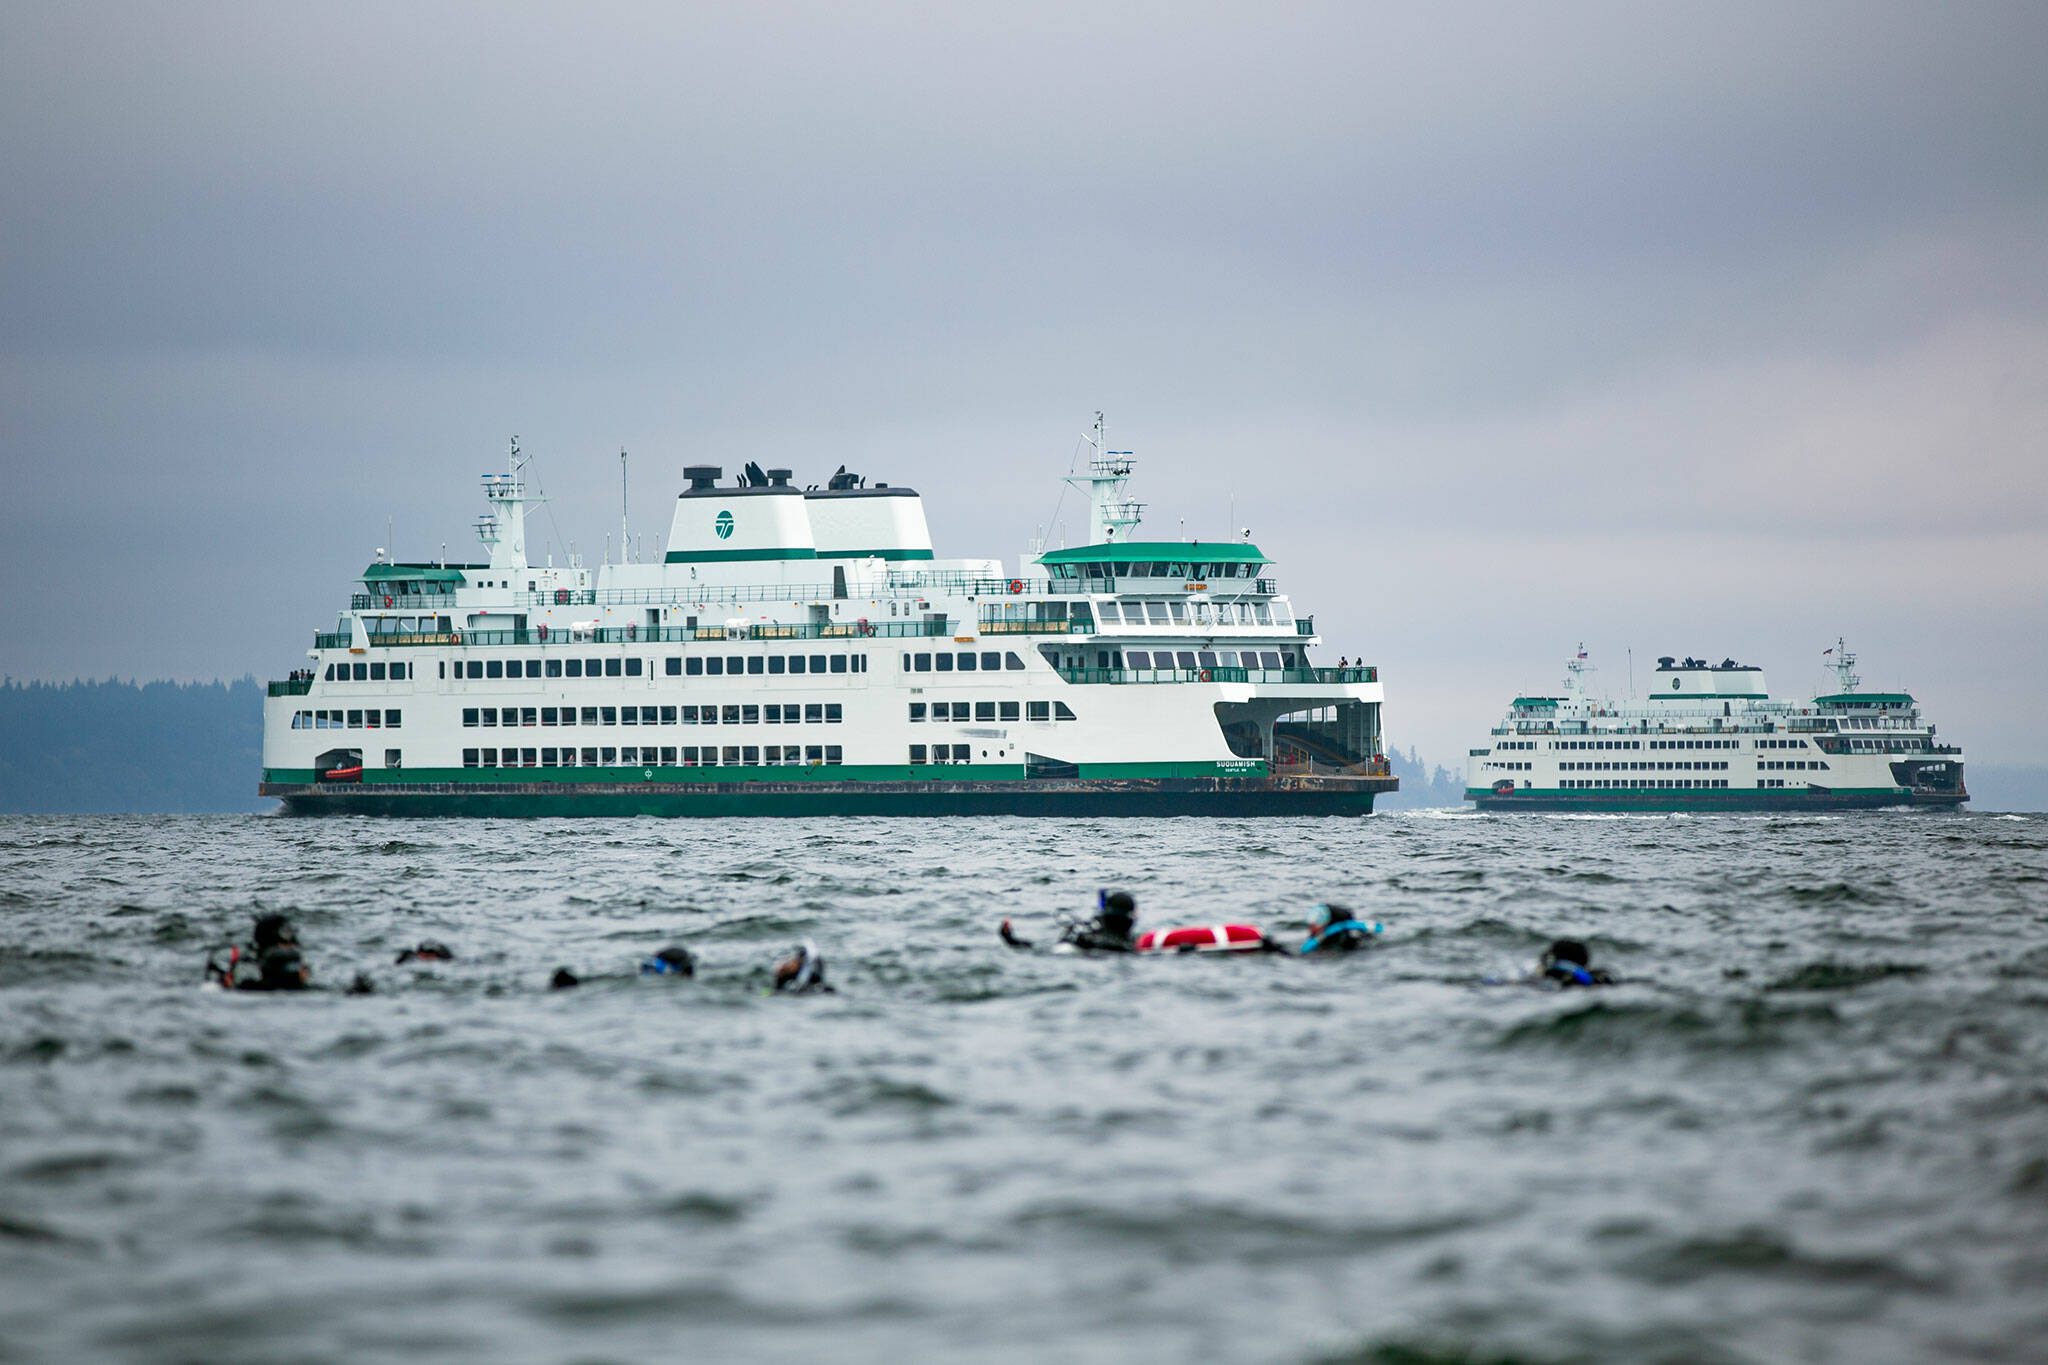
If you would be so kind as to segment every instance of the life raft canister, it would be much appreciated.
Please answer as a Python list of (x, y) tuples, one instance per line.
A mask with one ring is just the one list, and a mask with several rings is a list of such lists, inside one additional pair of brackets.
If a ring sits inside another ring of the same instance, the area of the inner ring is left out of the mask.
[(1243, 924), (1225, 924), (1212, 926), (1180, 926), (1144, 932), (1137, 940), (1134, 948), (1141, 953), (1186, 952), (1236, 952), (1259, 951), (1265, 946), (1265, 936), (1257, 927)]

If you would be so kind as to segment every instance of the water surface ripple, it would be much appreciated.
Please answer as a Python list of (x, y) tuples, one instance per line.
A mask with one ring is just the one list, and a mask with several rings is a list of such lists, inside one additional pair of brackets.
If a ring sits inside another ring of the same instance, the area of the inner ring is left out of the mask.
[[(1863, 1361), (2041, 1359), (2048, 1333), (2048, 818), (1984, 816), (1497, 818), (1422, 812), (1354, 821), (437, 822), (107, 818), (0, 819), (0, 1359), (791, 1359)], [(1381, 949), (1349, 960), (1086, 960), (1006, 952), (992, 931), (1006, 913), (1029, 932), (1106, 884), (1133, 888), (1148, 922), (1287, 919), (1321, 896), (1348, 901), (1389, 926)], [(326, 986), (370, 970), (375, 996), (231, 997), (197, 987), (200, 960), (258, 909), (289, 911)], [(1627, 983), (1594, 996), (1485, 985), (1562, 931), (1583, 935)], [(841, 994), (792, 1000), (763, 993), (776, 951), (803, 934), (824, 945)], [(637, 958), (675, 939), (699, 952), (695, 981), (637, 978)], [(455, 962), (394, 969), (397, 948), (433, 936), (457, 948)], [(540, 988), (560, 963), (585, 975), (577, 992)]]

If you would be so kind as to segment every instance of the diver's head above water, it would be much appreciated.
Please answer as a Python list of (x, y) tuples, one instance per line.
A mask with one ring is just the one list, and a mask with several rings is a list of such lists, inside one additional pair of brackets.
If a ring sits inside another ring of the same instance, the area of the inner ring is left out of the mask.
[(641, 975), (676, 975), (689, 978), (694, 975), (694, 959), (686, 949), (679, 945), (669, 945), (640, 962)]
[(813, 940), (806, 938), (793, 948), (789, 956), (777, 964), (774, 973), (774, 990), (787, 993), (830, 992), (833, 988), (825, 981), (825, 966), (822, 956)]
[(296, 946), (298, 942), (295, 928), (284, 914), (272, 912), (257, 916), (254, 922), (252, 934), (253, 945), (258, 952), (282, 945)]
[(1137, 913), (1133, 896), (1126, 891), (1098, 891), (1098, 909), (1096, 924), (1106, 932), (1128, 936), (1133, 929)]
[(1589, 950), (1584, 942), (1573, 939), (1558, 939), (1551, 943), (1539, 960), (1542, 977), (1563, 987), (1613, 984), (1613, 977), (1605, 970), (1591, 967)]

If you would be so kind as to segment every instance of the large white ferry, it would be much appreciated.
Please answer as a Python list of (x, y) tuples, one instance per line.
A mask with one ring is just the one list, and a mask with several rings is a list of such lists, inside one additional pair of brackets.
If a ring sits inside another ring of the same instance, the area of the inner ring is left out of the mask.
[(1085, 474), (1067, 480), (1089, 495), (1089, 543), (1028, 554), (1013, 574), (997, 559), (937, 559), (919, 494), (840, 471), (822, 487), (797, 487), (789, 470), (747, 465), (732, 484), (716, 466), (688, 466), (662, 563), (534, 564), (527, 547), (529, 491), (516, 441), (509, 473), (484, 477), (486, 563), (392, 562), (380, 551), (335, 629), (316, 634), (310, 666), (268, 686), (261, 790), (296, 812), (511, 815), (980, 814), (1363, 814), (1396, 783), (1385, 765), (1377, 668), (1319, 666), (1312, 619), (1295, 613), (1248, 534), (1229, 542), (1135, 540), (1143, 506), (1125, 496), (1132, 458), (1104, 449), (1098, 414)]
[(1829, 810), (1907, 806), (1955, 806), (1967, 800), (1962, 749), (1942, 744), (1909, 693), (1861, 691), (1853, 655), (1840, 640), (1828, 653), (1837, 689), (1803, 704), (1770, 699), (1761, 669), (1735, 663), (1661, 657), (1650, 690), (1640, 701), (1620, 702), (1594, 695), (1586, 683), (1587, 655), (1582, 647), (1572, 661), (1560, 696), (1517, 696), (1486, 747), (1469, 750), (1466, 798), (1485, 811)]

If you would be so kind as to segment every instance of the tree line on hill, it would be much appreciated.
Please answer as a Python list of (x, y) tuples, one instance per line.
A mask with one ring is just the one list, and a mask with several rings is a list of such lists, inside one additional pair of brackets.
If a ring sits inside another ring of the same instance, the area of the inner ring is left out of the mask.
[(260, 774), (263, 685), (247, 677), (230, 683), (100, 681), (0, 683), (0, 813), (144, 813), (261, 812), (276, 805), (255, 795)]

